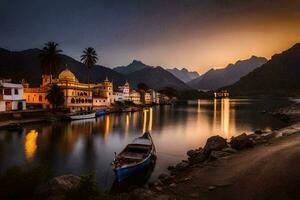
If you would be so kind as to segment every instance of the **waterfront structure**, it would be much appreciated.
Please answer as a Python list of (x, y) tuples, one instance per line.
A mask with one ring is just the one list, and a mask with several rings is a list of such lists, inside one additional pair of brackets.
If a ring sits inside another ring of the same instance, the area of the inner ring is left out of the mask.
[(134, 90), (133, 89), (130, 93), (130, 101), (131, 101), (135, 104), (140, 105), (142, 103), (141, 100), (141, 95), (138, 91)]
[(214, 98), (229, 98), (229, 92), (226, 90), (220, 90), (222, 91), (214, 92)]
[(20, 84), (11, 83), (10, 80), (0, 80), (0, 111), (6, 111), (25, 110), (26, 108), (26, 102), (24, 98), (23, 99), (24, 90), (23, 86), (24, 85)]
[[(101, 97), (102, 98), (106, 98), (106, 100), (107, 101), (103, 102), (104, 99), (100, 100), (108, 106), (112, 106), (110, 105), (113, 104), (115, 99), (113, 91), (113, 82), (108, 80), (107, 76), (106, 79), (102, 82), (98, 84), (95, 85), (93, 89), (93, 98), (97, 98)], [(94, 103), (98, 103), (100, 99), (98, 99), (97, 102), (93, 101)]]
[(109, 102), (108, 98), (100, 96), (93, 96), (93, 110), (97, 110), (109, 107), (111, 106), (110, 102)]
[(151, 103), (158, 104), (159, 104), (159, 99), (160, 93), (159, 93), (152, 89), (150, 89), (146, 92), (150, 93), (150, 99)]
[(130, 101), (131, 101), (130, 96), (130, 86), (127, 80), (123, 86), (119, 86), (116, 92), (115, 93), (115, 101), (121, 102)]
[(80, 83), (76, 77), (70, 70), (66, 68), (66, 69), (61, 72), (56, 80), (52, 81), (55, 83), (62, 89), (64, 94), (65, 100), (63, 107), (70, 110), (72, 112), (83, 111), (87, 111), (92, 110), (93, 101), (92, 98), (92, 89), (95, 85), (91, 84)]

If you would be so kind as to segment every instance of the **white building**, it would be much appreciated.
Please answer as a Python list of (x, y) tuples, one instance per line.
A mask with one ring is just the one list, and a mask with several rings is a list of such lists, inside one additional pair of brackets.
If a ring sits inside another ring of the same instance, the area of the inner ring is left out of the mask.
[(127, 80), (123, 86), (119, 86), (117, 91), (115, 93), (115, 101), (123, 102), (127, 101), (131, 101), (130, 96), (130, 87), (128, 82)]
[(141, 100), (141, 95), (138, 91), (132, 90), (130, 94), (130, 98), (133, 103), (138, 105), (142, 103)]
[(23, 85), (21, 84), (16, 84), (8, 82), (4, 80), (0, 80), (0, 111), (4, 111), (21, 110), (25, 110), (26, 108), (26, 102), (24, 98), (23, 99), (24, 92)]

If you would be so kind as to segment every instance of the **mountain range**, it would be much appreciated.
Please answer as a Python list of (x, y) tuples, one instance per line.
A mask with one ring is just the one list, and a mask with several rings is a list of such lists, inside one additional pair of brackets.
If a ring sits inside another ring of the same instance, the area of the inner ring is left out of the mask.
[(275, 54), (269, 61), (260, 67), (251, 72), (229, 87), (224, 87), (227, 89), (234, 95), (248, 95), (269, 94), (281, 96), (300, 95), (300, 82), (299, 84), (300, 76), (300, 42), (289, 49), (279, 54)]
[[(125, 73), (116, 71), (110, 68), (98, 65), (91, 68), (90, 77), (91, 83), (97, 83), (103, 80), (107, 77), (111, 80), (113, 80), (115, 86), (122, 85), (127, 79), (134, 88), (141, 82), (145, 83), (151, 88), (159, 90), (169, 87), (179, 90), (189, 90), (191, 88), (167, 71), (160, 67), (154, 67), (146, 65), (139, 61), (134, 60), (133, 62), (123, 68), (131, 70), (131, 72)], [(12, 78), (13, 82), (18, 82), (23, 78), (33, 86), (38, 86), (41, 82), (42, 69), (40, 67), (40, 63), (38, 56), (41, 50), (37, 49), (30, 49), (22, 51), (17, 51), (15, 52), (0, 48), (0, 78)], [(54, 76), (57, 77), (58, 73), (62, 71), (66, 67), (70, 69), (81, 82), (87, 82), (87, 77), (88, 69), (85, 65), (69, 56), (61, 54), (60, 56), (62, 64), (58, 68), (56, 72), (54, 72)]]
[(237, 61), (235, 64), (230, 64), (226, 67), (222, 69), (211, 69), (202, 75), (195, 79), (187, 83), (190, 87), (200, 90), (215, 90), (222, 87), (234, 84), (236, 82), (242, 77), (246, 75), (250, 72), (259, 67), (267, 62), (267, 58), (252, 56), (251, 58), (244, 60)]
[(172, 68), (174, 69), (166, 69), (167, 71), (171, 73), (179, 79), (186, 83), (190, 81), (199, 77), (199, 73), (195, 71), (189, 71), (185, 68), (182, 68), (181, 70), (177, 68)]

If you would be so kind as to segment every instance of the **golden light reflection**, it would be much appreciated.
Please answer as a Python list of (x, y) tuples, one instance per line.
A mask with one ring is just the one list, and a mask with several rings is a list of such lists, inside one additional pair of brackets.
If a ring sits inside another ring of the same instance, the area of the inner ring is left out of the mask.
[(128, 134), (129, 126), (130, 118), (129, 114), (126, 114), (125, 123), (125, 133), (126, 137)]
[(25, 156), (28, 161), (31, 161), (33, 158), (35, 154), (37, 148), (37, 144), (36, 141), (38, 136), (38, 132), (35, 130), (31, 130), (25, 137), (25, 146), (24, 144), (25, 152)]
[(224, 134), (224, 135), (227, 139), (229, 136), (229, 131), (230, 115), (230, 103), (228, 98), (226, 98), (221, 100), (221, 129)]
[(110, 117), (111, 116), (107, 115), (105, 117), (105, 124), (104, 135), (104, 139), (105, 139), (109, 136), (110, 130)]
[(151, 107), (150, 109), (149, 113), (150, 111), (149, 120), (149, 124), (148, 131), (151, 132), (152, 130), (152, 125), (153, 121), (152, 123), (153, 117), (153, 110)]
[(147, 132), (146, 131), (147, 125), (147, 110), (144, 110), (143, 113), (143, 133)]

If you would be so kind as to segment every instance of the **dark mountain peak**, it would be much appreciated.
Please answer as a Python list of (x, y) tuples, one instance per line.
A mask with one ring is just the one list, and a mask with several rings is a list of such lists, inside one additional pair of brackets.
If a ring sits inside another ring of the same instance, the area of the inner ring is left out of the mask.
[(131, 63), (126, 66), (119, 66), (114, 68), (114, 70), (122, 74), (127, 75), (134, 72), (141, 70), (145, 68), (152, 68), (152, 66), (149, 66), (138, 60), (133, 60)]
[(262, 57), (256, 57), (252, 57), (245, 60), (239, 60), (233, 64), (228, 64), (225, 68), (217, 69), (211, 69), (196, 79), (189, 82), (188, 85), (195, 88), (196, 89), (208, 90), (212, 90), (232, 84), (238, 81), (239, 79), (255, 69), (259, 67), (267, 62), (267, 59)]
[(135, 59), (128, 65), (145, 65), (142, 61), (138, 60), (135, 60)]
[(279, 54), (273, 55), (271, 59), (260, 67), (254, 70), (248, 74), (232, 85), (228, 87), (231, 93), (239, 95), (274, 94), (286, 96), (289, 95), (299, 95), (300, 87), (299, 81), (300, 67), (300, 43), (293, 46), (289, 49)]

